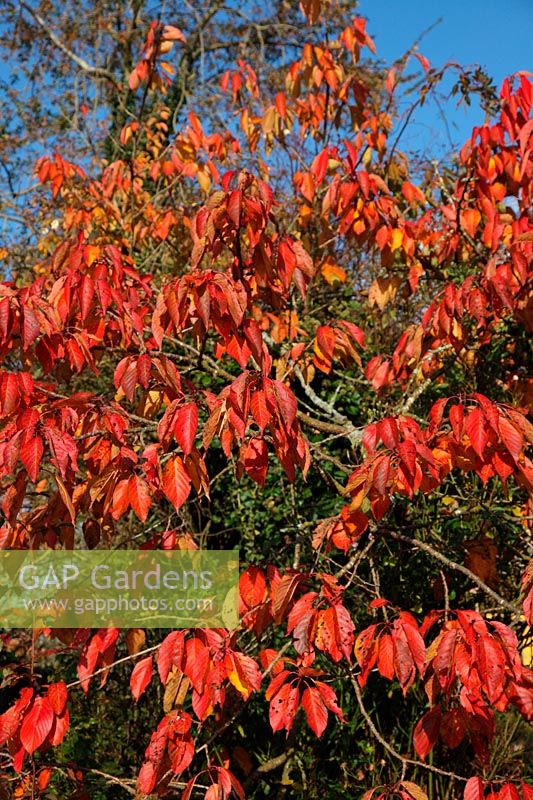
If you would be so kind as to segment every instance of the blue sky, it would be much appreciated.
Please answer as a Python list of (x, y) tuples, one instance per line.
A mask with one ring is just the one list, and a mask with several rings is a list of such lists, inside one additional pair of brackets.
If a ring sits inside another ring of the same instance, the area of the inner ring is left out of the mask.
[[(358, 8), (360, 13), (368, 18), (368, 31), (375, 38), (378, 56), (388, 62), (394, 61), (408, 49), (423, 31), (442, 17), (441, 22), (424, 37), (418, 50), (438, 68), (448, 61), (456, 61), (462, 64), (478, 64), (484, 67), (498, 87), (505, 76), (518, 70), (533, 70), (533, 0), (428, 0), (360, 0)], [(416, 114), (416, 130), (407, 144), (414, 147), (428, 144), (442, 150), (449, 149), (446, 127), (433, 103)], [(457, 110), (455, 101), (446, 105), (445, 112), (454, 144), (462, 144), (468, 137), (473, 125), (483, 122), (483, 116), (478, 108), (462, 106)]]

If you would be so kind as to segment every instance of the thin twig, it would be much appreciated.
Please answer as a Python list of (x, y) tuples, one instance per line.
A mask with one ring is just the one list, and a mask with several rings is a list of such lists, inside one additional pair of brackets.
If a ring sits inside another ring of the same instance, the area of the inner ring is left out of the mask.
[(356, 678), (350, 670), (349, 676), (362, 715), (370, 731), (376, 740), (383, 746), (386, 751), (401, 763), (403, 773), (407, 765), (411, 765), (460, 781), (466, 782), (468, 779), (451, 772), (438, 768), (424, 762), (404, 757), (387, 742), (379, 732), (364, 705), (360, 688)]
[(498, 605), (505, 608), (518, 616), (522, 613), (520, 608), (504, 598), (492, 589), (485, 583), (474, 573), (466, 567), (451, 560), (430, 545), (417, 539), (403, 535), (389, 529), (385, 530), (386, 535), (396, 540), (401, 541), (427, 553), (454, 571), (460, 572), (470, 579), (474, 583), (487, 595), (491, 597)]
[(20, 0), (21, 5), (35, 20), (48, 37), (64, 54), (81, 68), (86, 73), (105, 78), (118, 88), (114, 77), (111, 72), (103, 68), (93, 66), (86, 61), (81, 57), (68, 48), (47, 24), (37, 11), (27, 4), (24, 0)]

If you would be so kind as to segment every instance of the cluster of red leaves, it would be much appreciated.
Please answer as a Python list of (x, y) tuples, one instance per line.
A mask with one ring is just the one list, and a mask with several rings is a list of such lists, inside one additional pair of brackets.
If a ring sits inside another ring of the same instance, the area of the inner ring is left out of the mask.
[(35, 167), (35, 171), (40, 182), (44, 184), (50, 183), (53, 197), (57, 197), (63, 185), (67, 179), (71, 180), (75, 177), (86, 179), (85, 172), (77, 165), (71, 162), (65, 160), (56, 152), (52, 158), (44, 156), (38, 160)]
[(145, 753), (146, 760), (140, 770), (137, 783), (138, 790), (144, 794), (150, 795), (157, 786), (158, 793), (164, 791), (173, 775), (179, 775), (189, 766), (194, 756), (194, 744), (190, 731), (192, 720), (189, 714), (181, 710), (171, 712), (164, 717), (153, 734)]
[[(150, 177), (155, 180), (163, 176), (168, 179), (174, 179), (178, 176), (192, 179), (196, 178), (202, 190), (208, 192), (213, 182), (220, 183), (220, 172), (217, 164), (224, 164), (230, 155), (239, 153), (240, 149), (239, 141), (230, 132), (206, 134), (196, 114), (191, 111), (188, 115), (190, 125), (184, 130), (179, 133), (170, 147), (166, 148), (161, 158), (154, 161), (150, 167)], [(127, 137), (131, 126), (126, 125), (124, 130)], [(168, 127), (165, 122), (159, 122), (166, 132)]]
[[(293, 725), (296, 714), (300, 708), (304, 710), (309, 726), (320, 737), (328, 725), (328, 710), (344, 722), (342, 711), (337, 704), (336, 692), (326, 683), (318, 679), (327, 673), (310, 666), (312, 659), (308, 657), (299, 665), (289, 659), (279, 659), (274, 669), (275, 674), (264, 695), (269, 702), (269, 720), (273, 731), (284, 730), (289, 733)], [(278, 655), (274, 652), (263, 651), (263, 659), (266, 665)], [(286, 663), (295, 669), (285, 669)]]
[(240, 100), (240, 95), (243, 85), (253, 98), (259, 98), (259, 91), (257, 75), (253, 67), (242, 59), (237, 59), (237, 70), (226, 70), (221, 79), (221, 87), (223, 92), (227, 91), (231, 88), (233, 102), (237, 104)]
[[(477, 612), (457, 610), (451, 619), (445, 621), (436, 637), (426, 646), (424, 638), (441, 615), (437, 612), (429, 613), (420, 628), (410, 613), (400, 611), (393, 622), (375, 623), (360, 633), (355, 641), (355, 654), (361, 670), (358, 680), (363, 687), (374, 668), (387, 680), (396, 679), (405, 694), (418, 675), (422, 680), (430, 705), (415, 727), (413, 738), (415, 752), (424, 760), (439, 738), (448, 748), (455, 749), (468, 735), (478, 757), (486, 762), (490, 744), (495, 734), (494, 709), (503, 713), (512, 702), (526, 719), (533, 719), (533, 672), (522, 665), (518, 648), (518, 640), (512, 629), (500, 622), (484, 619)], [(373, 605), (382, 605), (384, 601), (375, 601)]]
[[(240, 577), (240, 601), (239, 612), (242, 617), (242, 624), (259, 636), (273, 623), (277, 625), (287, 622), (287, 633), (293, 636), (293, 647), (302, 660), (310, 655), (314, 657), (315, 649), (328, 655), (334, 663), (344, 658), (350, 663), (354, 640), (354, 626), (349, 613), (342, 601), (343, 593), (342, 587), (333, 576), (322, 573), (306, 573), (288, 569), (283, 575), (277, 569), (270, 566), (265, 570), (257, 566), (249, 566)], [(319, 591), (303, 591), (313, 582), (319, 583)]]
[[(376, 668), (381, 675), (390, 680), (396, 678), (405, 695), (417, 675), (423, 676), (425, 669), (425, 644), (416, 621), (410, 613), (401, 611), (393, 622), (373, 624), (359, 634), (355, 642), (354, 652), (361, 670), (358, 680), (360, 686), (364, 686), (371, 671)], [(380, 602), (373, 601), (374, 606)]]
[[(278, 459), (290, 480), (294, 481), (296, 465), (300, 467), (305, 476), (310, 460), (308, 444), (300, 429), (297, 418), (297, 403), (293, 392), (283, 382), (245, 371), (217, 396), (207, 395), (210, 414), (203, 433), (203, 446), (208, 447), (215, 435), (219, 436), (224, 451), (228, 457), (235, 442), (240, 444), (237, 471), (238, 477), (245, 471), (259, 484), (264, 485), (268, 467), (268, 460), (265, 433), (269, 433)], [(245, 438), (250, 425), (255, 425), (258, 430), (251, 437)]]
[[(468, 780), (465, 786), (464, 793), (464, 800), (531, 800), (533, 797), (533, 787), (523, 782), (517, 785), (512, 783), (507, 782), (496, 788), (491, 782), (485, 783), (480, 777), (473, 777)], [(488, 789), (488, 794), (484, 791)]]
[[(157, 666), (160, 679), (163, 685), (167, 684), (171, 671), (177, 670), (189, 679), (192, 687), (192, 707), (198, 719), (202, 720), (211, 715), (216, 707), (221, 708), (225, 701), (225, 683), (229, 682), (246, 701), (253, 691), (259, 690), (262, 676), (257, 664), (252, 658), (233, 648), (233, 639), (227, 631), (212, 629), (199, 631), (193, 636), (187, 636), (185, 631), (176, 631), (170, 634), (164, 639), (157, 652)], [(151, 656), (136, 666), (137, 673), (131, 677), (136, 700), (146, 688), (152, 676), (151, 665)]]
[(497, 405), (479, 392), (465, 401), (453, 403), (451, 399), (445, 398), (436, 402), (429, 413), (429, 426), (424, 429), (411, 417), (403, 416), (386, 418), (365, 427), (362, 440), (368, 455), (350, 476), (345, 491), (350, 497), (350, 503), (336, 519), (324, 521), (317, 529), (314, 544), (319, 547), (325, 538), (346, 551), (368, 527), (370, 509), (374, 518), (379, 522), (390, 507), (394, 493), (412, 498), (417, 492), (428, 493), (438, 486), (453, 469), (476, 472), (484, 483), (497, 475), (504, 484), (511, 476), (530, 493), (533, 489), (533, 464), (524, 452), (533, 442), (533, 428), (521, 409), (507, 405)]
[[(453, 348), (457, 354), (471, 342), (479, 346), (490, 343), (492, 326), (508, 314), (512, 314), (530, 330), (533, 326), (533, 296), (530, 267), (532, 247), (515, 249), (510, 262), (497, 265), (494, 260), (489, 261), (482, 277), (470, 276), (458, 287), (450, 283), (442, 292), (441, 297), (433, 300), (424, 314), (420, 324), (407, 329), (400, 338), (391, 359), (376, 356), (367, 363), (365, 374), (377, 392), (397, 382), (405, 386), (415, 370), (419, 369), (426, 378), (439, 366), (439, 359), (432, 355), (441, 348)], [(513, 222), (513, 241), (518, 241), (526, 226), (518, 222)], [(475, 324), (474, 329), (468, 332), (472, 320)]]
[(361, 368), (361, 359), (357, 346), (362, 349), (365, 345), (365, 337), (363, 331), (353, 323), (341, 319), (328, 326), (320, 326), (317, 330), (314, 345), (314, 363), (317, 368), (326, 373), (331, 372), (333, 360), (339, 360), (345, 367), (354, 362)]
[(19, 699), (6, 711), (0, 717), (0, 746), (7, 744), (16, 771), (21, 772), (26, 754), (31, 756), (37, 750), (44, 754), (50, 747), (61, 744), (69, 725), (69, 714), (67, 706), (68, 692), (65, 683), (60, 682), (49, 685), (45, 694), (37, 695), (33, 688), (28, 687), (21, 690)]
[[(415, 260), (423, 264), (424, 260), (420, 253), (425, 243), (440, 244), (439, 263), (444, 266), (466, 246), (475, 252), (479, 238), (489, 253), (495, 254), (502, 245), (510, 249), (510, 254), (502, 264), (494, 255), (479, 276), (470, 276), (459, 286), (449, 284), (429, 306), (420, 324), (407, 330), (400, 339), (391, 360), (376, 358), (367, 365), (366, 374), (378, 391), (398, 381), (405, 384), (414, 370), (420, 365), (424, 374), (431, 374), (437, 362), (428, 356), (444, 344), (449, 344), (458, 352), (471, 340), (482, 344), (490, 341), (491, 329), (506, 314), (514, 315), (529, 331), (533, 325), (533, 287), (531, 277), (531, 225), (528, 214), (533, 173), (533, 128), (530, 118), (532, 103), (532, 84), (523, 73), (515, 91), (509, 78), (501, 86), (502, 107), (499, 123), (475, 128), (470, 141), (462, 150), (460, 156), (468, 177), (456, 183), (453, 202), (425, 215), (417, 222)], [(515, 197), (519, 211), (514, 219), (497, 207), (507, 196)], [(473, 332), (469, 334), (470, 323), (474, 323)]]
[[(450, 748), (456, 748), (468, 734), (479, 758), (486, 761), (489, 756), (489, 745), (495, 733), (493, 708), (501, 712), (505, 711), (512, 702), (526, 719), (533, 720), (533, 672), (522, 665), (516, 635), (509, 627), (498, 621), (485, 620), (475, 611), (456, 611), (454, 619), (445, 622), (440, 632), (427, 649), (425, 661), (424, 684), (431, 707), (418, 722), (414, 732), (414, 745), (419, 757), (424, 758), (431, 751), (438, 737)], [(441, 695), (448, 707), (445, 711), (437, 704)]]
[(156, 22), (152, 22), (142, 49), (142, 58), (131, 73), (128, 81), (130, 89), (135, 91), (141, 83), (148, 82), (150, 89), (164, 89), (165, 85), (171, 83), (170, 77), (173, 73), (173, 69), (170, 64), (163, 62), (157, 63), (158, 56), (170, 52), (175, 41), (186, 42), (186, 38), (182, 31), (174, 26), (168, 25), (164, 26)]

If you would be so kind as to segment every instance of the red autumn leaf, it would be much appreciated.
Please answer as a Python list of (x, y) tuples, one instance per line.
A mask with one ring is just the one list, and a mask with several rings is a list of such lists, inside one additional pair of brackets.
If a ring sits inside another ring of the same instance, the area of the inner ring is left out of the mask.
[(393, 634), (392, 639), (394, 654), (394, 664), (396, 676), (399, 682), (403, 692), (405, 694), (414, 681), (416, 673), (414, 659), (407, 642), (399, 636)]
[(510, 783), (505, 783), (500, 789), (498, 797), (498, 800), (521, 800), (520, 794), (516, 786)]
[(359, 682), (361, 686), (365, 685), (367, 678), (377, 661), (379, 652), (379, 634), (377, 637), (378, 625), (374, 624), (362, 631), (357, 637), (354, 646), (354, 652), (357, 660), (362, 671), (359, 677)]
[(421, 202), (419, 203), (423, 204), (427, 201), (422, 191), (417, 187), (408, 181), (405, 181), (402, 186), (402, 193), (407, 201), (410, 203)]
[[(298, 686), (291, 683), (284, 683), (281, 687), (278, 692), (273, 695), (270, 701), (269, 712), (269, 719), (273, 732), (283, 729), (287, 730), (287, 735), (292, 727), (295, 716), (299, 706), (300, 694)], [(267, 690), (266, 698), (269, 699), (269, 694)], [(281, 673), (278, 678), (282, 677), (284, 673)]]
[(252, 393), (250, 401), (251, 412), (255, 421), (263, 433), (272, 418), (272, 413), (268, 406), (265, 392), (261, 390), (257, 390)]
[(413, 741), (416, 753), (423, 761), (433, 748), (437, 740), (442, 716), (442, 711), (438, 705), (425, 713), (416, 724), (413, 736)]
[(44, 452), (44, 447), (41, 437), (31, 432), (28, 436), (24, 437), (20, 453), (20, 458), (27, 470), (31, 480), (35, 483), (38, 475), (41, 462)]
[(486, 420), (482, 411), (480, 408), (473, 408), (468, 413), (465, 420), (465, 430), (469, 438), (473, 448), (480, 458), (483, 458), (484, 451), (489, 439)]
[(194, 755), (194, 742), (190, 735), (178, 739), (169, 741), (169, 756), (171, 760), (171, 768), (174, 774), (179, 775), (189, 766), (193, 759)]
[(498, 422), (499, 431), (502, 442), (515, 461), (518, 461), (522, 452), (524, 442), (524, 438), (519, 430), (508, 420), (504, 417), (500, 415)]
[(62, 681), (49, 685), (47, 692), (47, 696), (51, 707), (55, 715), (58, 716), (62, 714), (66, 706), (68, 698), (68, 692), (66, 684)]
[(85, 321), (90, 312), (95, 290), (93, 279), (87, 275), (83, 275), (80, 282), (79, 295), (82, 321)]
[(447, 747), (453, 749), (459, 746), (465, 737), (466, 729), (463, 710), (459, 708), (454, 708), (444, 712), (440, 725), (440, 738)]
[(165, 686), (171, 666), (175, 666), (182, 670), (185, 647), (185, 639), (183, 631), (172, 631), (163, 641), (159, 647), (157, 655), (157, 666), (161, 682)]
[(189, 455), (193, 447), (198, 425), (198, 409), (196, 403), (192, 402), (184, 405), (179, 408), (175, 415), (173, 428), (174, 434), (180, 446), (185, 454)]
[(327, 710), (320, 693), (314, 686), (308, 686), (304, 691), (302, 697), (301, 704), (306, 714), (307, 720), (309, 725), (319, 738), (327, 726)]
[(185, 660), (183, 668), (183, 672), (187, 675), (196, 691), (201, 694), (204, 693), (205, 685), (208, 678), (210, 667), (210, 654), (209, 647), (197, 637), (192, 638), (187, 641), (185, 651)]
[(377, 666), (379, 671), (382, 676), (392, 681), (395, 673), (394, 660), (394, 647), (392, 638), (389, 633), (384, 633), (379, 638), (379, 646)]
[(136, 363), (137, 379), (140, 385), (144, 388), (148, 388), (150, 377), (152, 361), (150, 356), (146, 353), (140, 355)]
[(136, 663), (130, 678), (130, 687), (135, 701), (138, 701), (139, 698), (143, 693), (150, 682), (153, 674), (152, 656), (150, 655)]
[(31, 755), (43, 744), (51, 730), (54, 720), (54, 713), (47, 697), (36, 697), (25, 714), (20, 732), (20, 739), (23, 746), (27, 753)]
[(32, 688), (26, 687), (21, 692), (18, 700), (0, 716), (0, 745), (3, 746), (6, 742), (14, 737), (18, 730), (19, 726), (20, 717), (23, 711), (27, 708), (31, 701), (34, 693)]
[(39, 323), (34, 313), (28, 306), (24, 306), (21, 311), (22, 315), (22, 341), (23, 349), (26, 351), (36, 339), (41, 331)]
[(70, 716), (67, 708), (66, 707), (59, 716), (55, 716), (53, 725), (48, 738), (50, 745), (54, 747), (60, 744), (63, 740), (68, 730), (70, 722)]
[(117, 389), (121, 388), (130, 402), (133, 402), (138, 379), (137, 365), (135, 361), (132, 357), (125, 357), (118, 365), (115, 370), (114, 379), (114, 384)]
[(463, 796), (464, 800), (483, 800), (484, 796), (483, 784), (482, 780), (478, 777), (471, 777), (466, 783), (464, 788), (464, 792)]
[(329, 152), (327, 147), (312, 161), (311, 171), (315, 179), (316, 186), (319, 186), (323, 181), (326, 174), (329, 158)]
[(298, 586), (305, 576), (299, 573), (286, 573), (279, 581), (273, 591), (272, 610), (275, 621), (279, 622), (283, 619), (292, 600), (295, 592)]
[(241, 453), (241, 457), (244, 468), (250, 477), (260, 485), (264, 487), (268, 468), (268, 452), (265, 440), (255, 437), (248, 440), (243, 447)]
[(259, 689), (262, 679), (261, 673), (255, 660), (243, 653), (235, 651), (227, 654), (224, 663), (228, 678), (246, 701), (253, 692)]
[(231, 191), (227, 204), (227, 212), (229, 217), (237, 229), (240, 225), (241, 217), (241, 210), (242, 194), (240, 190)]
[(297, 408), (297, 404), (296, 399), (293, 393), (283, 382), (275, 380), (277, 381), (272, 381), (272, 385), (277, 402), (278, 408), (287, 428), (291, 428), (296, 418)]

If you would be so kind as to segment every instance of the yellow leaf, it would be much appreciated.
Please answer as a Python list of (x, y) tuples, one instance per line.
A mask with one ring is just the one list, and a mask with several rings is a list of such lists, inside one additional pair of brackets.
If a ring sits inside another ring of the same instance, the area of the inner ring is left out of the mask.
[(101, 257), (102, 252), (100, 247), (92, 245), (87, 245), (85, 249), (85, 255), (87, 263), (90, 265), (96, 260)]
[(444, 506), (446, 506), (457, 505), (457, 501), (452, 497), (447, 495), (443, 497), (441, 501)]
[(241, 694), (246, 701), (251, 693), (251, 689), (245, 686), (241, 681), (237, 671), (233, 670), (228, 673), (228, 679), (237, 690)]
[(198, 171), (198, 180), (201, 188), (205, 193), (209, 192), (211, 185), (211, 178), (209, 174), (205, 168)]
[(321, 266), (321, 273), (329, 285), (335, 286), (346, 281), (347, 275), (345, 270), (334, 262), (329, 256)]
[(393, 252), (401, 247), (403, 240), (403, 231), (399, 229), (393, 229), (391, 235), (391, 244), (390, 242), (391, 251)]
[(160, 67), (173, 77), (174, 74), (174, 67), (170, 64), (166, 62), (160, 62)]
[(135, 412), (144, 417), (151, 419), (161, 408), (164, 402), (165, 396), (164, 390), (150, 390), (142, 397)]

